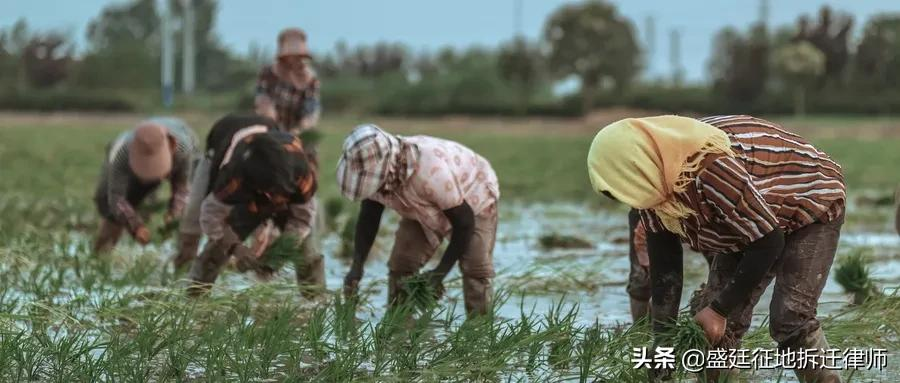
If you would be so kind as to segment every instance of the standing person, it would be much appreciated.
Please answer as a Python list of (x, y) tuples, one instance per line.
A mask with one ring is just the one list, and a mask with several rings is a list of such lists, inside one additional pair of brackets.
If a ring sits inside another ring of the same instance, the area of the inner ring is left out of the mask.
[[(207, 246), (193, 263), (189, 277), (193, 283), (190, 292), (195, 295), (204, 292), (215, 280), (229, 257), (235, 256), (240, 271), (251, 270), (265, 272), (257, 262), (258, 255), (242, 244), (244, 239), (261, 225), (270, 220), (284, 233), (297, 235), (302, 254), (297, 258), (295, 271), (298, 283), (302, 287), (324, 288), (324, 263), (313, 242), (308, 239), (312, 229), (309, 205), (316, 190), (316, 164), (308, 158), (298, 137), (278, 130), (273, 120), (259, 116), (229, 115), (216, 122), (207, 137), (208, 177), (194, 177), (195, 191), (191, 196), (191, 206), (183, 219), (181, 233), (190, 235), (198, 227), (208, 236)], [(184, 237), (192, 240), (181, 242), (176, 262), (186, 263), (195, 256), (199, 237)]]
[(113, 248), (125, 229), (138, 243), (149, 244), (151, 233), (136, 209), (165, 179), (171, 183), (172, 194), (165, 217), (166, 222), (177, 219), (181, 214), (189, 194), (188, 180), (194, 155), (197, 149), (197, 138), (185, 122), (179, 119), (167, 117), (157, 117), (142, 121), (134, 128), (122, 133), (108, 145), (94, 197), (94, 201), (102, 220), (94, 242), (94, 251), (101, 253)]
[(404, 300), (402, 285), (405, 279), (415, 274), (433, 257), (442, 241), (449, 236), (449, 243), (438, 266), (425, 273), (438, 295), (443, 292), (443, 280), (458, 260), (463, 278), (463, 288), (466, 311), (470, 315), (485, 314), (491, 311), (493, 267), (492, 256), (496, 235), (499, 191), (497, 178), (488, 161), (468, 148), (454, 142), (427, 136), (400, 137), (388, 133), (373, 125), (360, 125), (344, 141), (342, 155), (338, 165), (337, 178), (342, 195), (354, 201), (362, 201), (357, 222), (353, 263), (345, 279), (344, 292), (353, 296), (363, 275), (364, 265), (377, 234), (385, 205), (393, 209), (401, 216), (389, 262), (389, 303), (395, 304)]
[[(311, 66), (311, 56), (308, 49), (306, 32), (298, 28), (287, 28), (280, 32), (277, 39), (278, 45), (275, 64), (263, 67), (259, 74), (256, 88), (255, 107), (256, 113), (275, 120), (282, 129), (296, 135), (312, 132), (319, 120), (321, 108), (319, 92), (320, 82)], [(268, 224), (261, 227), (255, 234), (256, 242), (263, 243), (268, 242), (272, 227)], [(311, 159), (317, 159), (316, 141), (304, 138), (304, 150)], [(319, 202), (315, 199), (308, 206), (310, 215), (314, 216)], [(317, 219), (317, 227), (322, 228), (321, 220)], [(310, 133), (304, 137), (313, 137)], [(314, 236), (313, 241), (317, 240)]]
[[(640, 210), (641, 220), (646, 229), (651, 278), (653, 327), (656, 333), (677, 318), (682, 286), (682, 240), (695, 250), (715, 255), (695, 320), (701, 325), (714, 347), (736, 348), (749, 327), (753, 308), (770, 282), (775, 279), (775, 290), (770, 305), (770, 333), (781, 349), (816, 349), (829, 348), (816, 315), (816, 308), (834, 258), (844, 215), (846, 192), (840, 166), (801, 137), (785, 131), (773, 123), (748, 116), (714, 116), (698, 120), (674, 115), (620, 120), (602, 129), (594, 139), (588, 155), (589, 176), (594, 190)], [(822, 369), (794, 370), (802, 382), (840, 382), (839, 376), (833, 371)], [(707, 377), (716, 380), (715, 371), (709, 371)]]
[(307, 35), (299, 28), (288, 28), (278, 34), (278, 49), (275, 63), (262, 69), (259, 74), (257, 83), (255, 105), (257, 114), (271, 118), (277, 121), (281, 128), (294, 134), (298, 134), (314, 128), (318, 122), (321, 108), (319, 97), (320, 83), (310, 65), (311, 58), (307, 44)]

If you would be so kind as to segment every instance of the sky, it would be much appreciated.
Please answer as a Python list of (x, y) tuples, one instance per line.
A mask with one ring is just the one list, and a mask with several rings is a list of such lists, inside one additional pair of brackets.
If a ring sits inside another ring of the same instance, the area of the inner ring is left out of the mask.
[[(516, 14), (521, 15), (520, 32), (530, 39), (540, 38), (546, 17), (561, 5), (572, 1), (552, 0), (294, 0), (219, 0), (220, 11), (216, 30), (222, 41), (236, 52), (246, 52), (253, 43), (273, 49), (278, 30), (290, 26), (299, 26), (307, 31), (313, 52), (328, 51), (341, 39), (352, 46), (380, 41), (402, 42), (417, 50), (435, 51), (445, 46), (466, 47), (476, 45), (494, 47), (511, 38), (517, 31)], [(760, 0), (715, 1), (711, 0), (613, 0), (620, 12), (632, 21), (642, 41), (646, 41), (647, 18), (655, 19), (655, 48), (648, 54), (646, 66), (648, 77), (667, 76), (671, 71), (669, 45), (670, 30), (677, 29), (681, 35), (681, 65), (685, 68), (688, 81), (705, 81), (712, 40), (716, 32), (729, 25), (744, 29), (759, 18)], [(86, 25), (106, 6), (123, 1), (99, 0), (0, 0), (0, 27), (7, 27), (23, 17), (32, 28), (61, 30), (73, 36), (79, 48), (83, 48)], [(855, 18), (857, 35), (865, 20), (874, 14), (885, 12), (900, 12), (900, 0), (769, 0), (769, 24), (775, 26), (793, 23), (800, 14), (815, 14), (823, 4), (852, 14)], [(521, 3), (521, 12), (515, 12), (517, 1)]]

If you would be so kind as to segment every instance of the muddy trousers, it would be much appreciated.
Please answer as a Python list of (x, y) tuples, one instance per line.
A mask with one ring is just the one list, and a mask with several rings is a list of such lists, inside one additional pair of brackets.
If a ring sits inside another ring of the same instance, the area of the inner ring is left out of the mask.
[[(287, 227), (287, 220), (286, 213), (279, 213), (271, 214), (250, 212), (246, 206), (240, 205), (234, 208), (227, 218), (228, 228), (224, 239), (208, 243), (197, 259), (193, 263), (190, 273), (190, 278), (196, 286), (209, 286), (214, 283), (224, 266), (230, 258), (229, 248), (236, 242), (242, 242), (258, 228), (266, 224), (271, 219), (282, 232), (297, 232), (296, 228)], [(314, 199), (308, 208), (302, 210), (308, 214), (304, 215), (302, 225), (309, 225), (310, 230), (303, 240), (301, 248), (302, 255), (295, 262), (295, 270), (297, 283), (305, 292), (317, 292), (325, 288), (324, 260), (318, 249), (316, 234), (313, 223), (316, 210)], [(192, 293), (197, 294), (204, 289), (193, 289)]]
[[(475, 218), (475, 229), (467, 251), (460, 258), (459, 265), (462, 276), (463, 290), (466, 311), (469, 317), (490, 313), (493, 293), (492, 280), (495, 275), (493, 266), (492, 255), (496, 237), (497, 223), (496, 208), (491, 208)], [(422, 225), (417, 221), (405, 218), (400, 221), (389, 261), (388, 300), (391, 305), (396, 305), (404, 300), (402, 284), (405, 279), (415, 274), (434, 256), (438, 249), (438, 244), (431, 244), (427, 239)]]
[[(828, 348), (827, 341), (816, 317), (818, 302), (825, 284), (836, 253), (843, 217), (839, 217), (832, 222), (826, 223), (815, 222), (786, 236), (784, 251), (760, 284), (753, 291), (748, 301), (736, 307), (727, 319), (726, 331), (719, 347), (728, 348), (738, 348), (744, 335), (750, 327), (754, 307), (774, 278), (775, 284), (770, 306), (770, 334), (780, 349), (797, 349), (801, 348), (816, 349)], [(735, 253), (718, 255), (714, 258), (707, 283), (691, 298), (691, 312), (695, 313), (709, 304), (731, 279), (743, 254)], [(839, 375), (834, 371), (822, 369), (794, 370), (801, 382), (840, 382)], [(707, 379), (718, 379), (708, 373)]]

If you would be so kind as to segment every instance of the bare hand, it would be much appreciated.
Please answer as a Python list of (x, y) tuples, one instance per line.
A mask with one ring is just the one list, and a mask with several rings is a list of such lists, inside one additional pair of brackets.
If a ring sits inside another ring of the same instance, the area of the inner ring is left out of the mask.
[(233, 255), (235, 259), (235, 264), (239, 272), (244, 272), (253, 270), (257, 270), (260, 266), (256, 258), (252, 253), (250, 249), (245, 246), (241, 244), (238, 244), (233, 251)]
[(149, 229), (143, 226), (136, 230), (134, 237), (139, 243), (143, 245), (147, 245), (149, 243), (151, 234), (149, 230)]
[(717, 345), (724, 335), (725, 329), (727, 324), (727, 320), (711, 308), (712, 307), (707, 306), (695, 315), (694, 319), (703, 329), (711, 345)]
[(361, 280), (362, 276), (362, 271), (355, 267), (351, 267), (351, 269), (345, 277), (344, 280), (343, 293), (344, 297), (348, 299), (356, 296), (358, 292), (359, 281)]
[(433, 270), (432, 270), (425, 273), (428, 278), (431, 287), (434, 293), (436, 299), (440, 299), (445, 292), (445, 288), (443, 284), (443, 281), (447, 274)]

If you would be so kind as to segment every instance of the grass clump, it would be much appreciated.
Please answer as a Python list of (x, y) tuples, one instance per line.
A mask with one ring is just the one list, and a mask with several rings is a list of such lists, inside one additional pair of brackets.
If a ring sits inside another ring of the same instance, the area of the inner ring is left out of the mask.
[(300, 259), (302, 252), (301, 241), (298, 236), (291, 234), (282, 234), (273, 241), (258, 260), (261, 265), (273, 271), (279, 271), (285, 264), (294, 262)]
[(437, 307), (437, 300), (442, 292), (436, 290), (430, 279), (429, 275), (425, 273), (419, 273), (402, 280), (402, 287), (404, 299), (404, 304), (407, 304), (415, 310), (419, 312), (424, 312), (429, 311)]
[(355, 233), (357, 221), (356, 215), (352, 215), (346, 220), (340, 233), (340, 247), (337, 254), (340, 259), (350, 259), (353, 257)]
[(871, 271), (869, 267), (869, 260), (862, 251), (844, 257), (839, 261), (838, 266), (835, 271), (835, 279), (842, 288), (848, 293), (853, 294), (853, 300), (854, 304), (860, 304), (879, 292), (874, 282), (871, 278)]
[(539, 241), (542, 248), (547, 249), (588, 249), (593, 248), (593, 244), (590, 242), (581, 238), (569, 235), (564, 235), (556, 233), (551, 233), (551, 234), (540, 236)]

